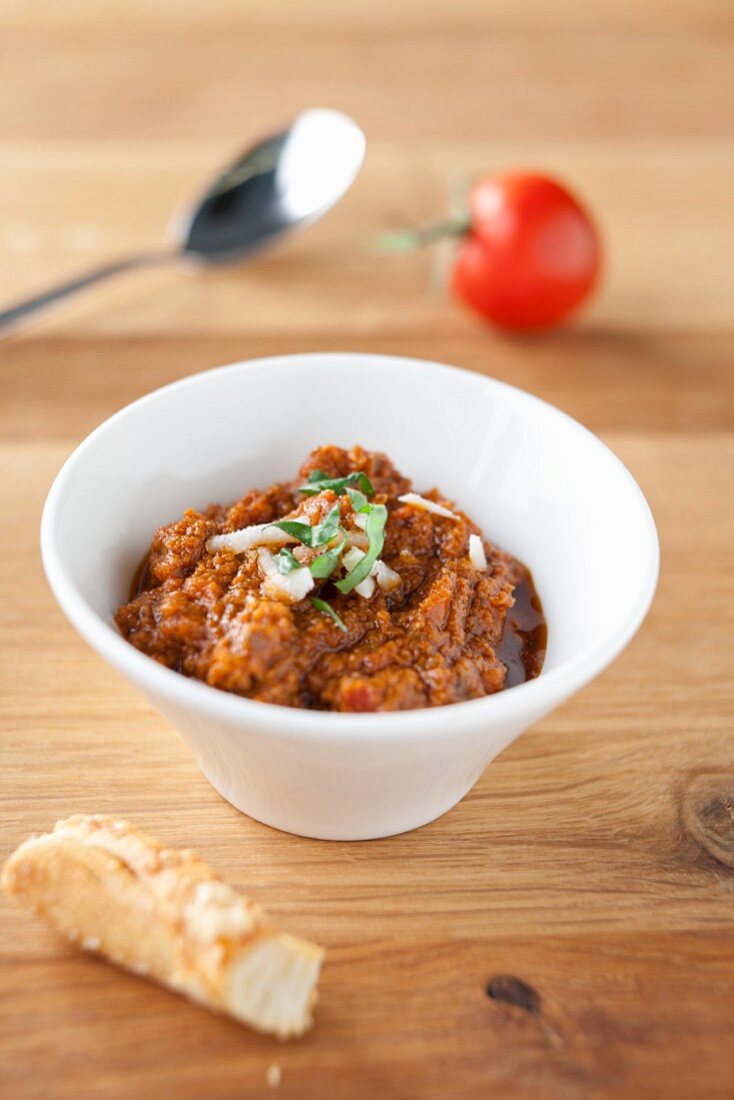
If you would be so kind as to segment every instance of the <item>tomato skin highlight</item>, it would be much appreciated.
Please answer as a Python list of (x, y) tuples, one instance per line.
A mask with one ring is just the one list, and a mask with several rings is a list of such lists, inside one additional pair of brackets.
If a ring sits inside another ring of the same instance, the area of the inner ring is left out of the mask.
[(563, 321), (588, 297), (597, 281), (601, 265), (601, 248), (598, 234), (587, 212), (569, 191), (552, 179), (523, 172), (488, 177), (472, 189), (470, 197), (470, 229), (461, 244), (452, 272), (452, 289), (465, 303), (499, 326), (513, 331), (549, 327)]

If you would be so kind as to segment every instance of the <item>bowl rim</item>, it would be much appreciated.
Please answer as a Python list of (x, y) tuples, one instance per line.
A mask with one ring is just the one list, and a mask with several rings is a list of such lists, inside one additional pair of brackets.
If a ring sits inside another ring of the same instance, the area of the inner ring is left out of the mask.
[[(652, 603), (659, 574), (660, 556), (658, 536), (649, 504), (629, 470), (605, 443), (573, 417), (531, 393), (487, 375), (434, 361), (409, 357), (344, 351), (287, 354), (239, 361), (192, 374), (151, 391), (105, 419), (69, 455), (53, 481), (43, 509), (40, 531), (42, 561), (49, 585), (64, 614), (90, 646), (142, 690), (200, 714), (273, 734), (323, 740), (365, 735), (372, 741), (391, 739), (396, 735), (423, 740), (445, 737), (447, 717), (453, 728), (488, 727), (527, 715), (530, 722), (545, 714), (601, 672), (624, 648), (638, 630)], [(338, 359), (344, 369), (364, 367), (366, 361), (379, 361), (395, 370), (408, 365), (443, 375), (461, 375), (508, 394), (512, 399), (539, 405), (576, 434), (582, 434), (615, 465), (638, 502), (646, 552), (636, 596), (622, 622), (575, 655), (532, 680), (494, 695), (441, 707), (381, 713), (353, 713), (306, 710), (252, 700), (213, 687), (165, 667), (133, 647), (90, 606), (67, 575), (59, 555), (55, 536), (65, 489), (97, 438), (112, 426), (168, 392), (202, 384), (227, 372), (271, 370), (278, 364), (305, 365)]]

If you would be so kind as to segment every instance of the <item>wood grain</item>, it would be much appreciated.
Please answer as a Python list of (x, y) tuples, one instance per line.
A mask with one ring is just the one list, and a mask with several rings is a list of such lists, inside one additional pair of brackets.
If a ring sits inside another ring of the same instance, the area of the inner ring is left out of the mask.
[[(734, 1072), (733, 678), (734, 590), (734, 252), (731, 72), (734, 55), (734, 9), (724, 0), (671, 0), (664, 8), (626, 0), (397, 3), (175, 1), (7, 0), (0, 12), (0, 295), (8, 300), (123, 250), (158, 242), (170, 209), (245, 141), (306, 105), (324, 103), (353, 111), (367, 129), (370, 152), (363, 176), (340, 208), (290, 248), (241, 270), (149, 272), (100, 289), (0, 347), (0, 497), (7, 522), (0, 562), (0, 859), (28, 834), (80, 809), (127, 816), (175, 845), (193, 845), (234, 883), (261, 899), (281, 924), (328, 947), (316, 1030), (302, 1043), (280, 1046), (83, 955), (5, 901), (0, 904), (0, 1097), (4, 1100), (262, 1097), (269, 1065), (280, 1065), (282, 1097), (422, 1100), (731, 1097)], [(500, 377), (551, 400), (598, 432), (627, 463), (649, 497), (661, 534), (663, 565), (658, 595), (646, 625), (622, 657), (593, 684), (511, 746), (452, 813), (415, 834), (363, 844), (329, 844), (286, 836), (244, 818), (211, 791), (179, 737), (74, 634), (53, 602), (41, 572), (37, 532), (43, 498), (64, 457), (101, 419), (150, 389), (197, 370), (255, 355), (340, 348), (426, 356)], [(601, 217), (609, 261), (604, 291), (575, 327), (543, 337), (512, 339), (492, 333), (430, 288), (431, 257), (377, 257), (366, 247), (376, 231), (442, 213), (451, 179), (517, 163), (541, 165), (573, 180)]]

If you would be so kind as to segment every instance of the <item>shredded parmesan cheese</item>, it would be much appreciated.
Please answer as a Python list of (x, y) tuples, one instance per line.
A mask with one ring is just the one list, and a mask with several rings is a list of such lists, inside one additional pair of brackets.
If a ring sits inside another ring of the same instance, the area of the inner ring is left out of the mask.
[(207, 539), (206, 546), (207, 551), (212, 552), (223, 549), (236, 553), (242, 553), (259, 546), (281, 546), (298, 541), (293, 537), (271, 524), (260, 524), (239, 529), (235, 531), (213, 536)]
[(315, 582), (307, 565), (297, 569), (287, 574), (279, 574), (274, 556), (269, 549), (261, 547), (258, 552), (258, 562), (260, 569), (264, 576), (262, 587), (263, 594), (273, 599), (288, 603), (296, 603), (303, 599), (313, 589)]
[(364, 599), (370, 599), (374, 593), (375, 589), (375, 581), (371, 573), (352, 590)]
[(400, 584), (401, 578), (399, 574), (386, 565), (382, 560), (378, 559), (375, 563), (371, 571), (371, 575), (375, 577), (378, 585), (383, 591), (391, 591)]
[(471, 534), (469, 538), (469, 556), (472, 566), (478, 571), (486, 571), (487, 567), (487, 561), (486, 556), (481, 538), (475, 534)]
[[(343, 562), (348, 572), (352, 571), (358, 563), (365, 555), (363, 551), (353, 546), (343, 555)], [(374, 594), (375, 582), (371, 573), (352, 590), (365, 599), (369, 599)]]
[[(376, 580), (378, 586), (384, 591), (389, 591), (396, 587), (401, 581), (400, 575), (385, 564), (382, 560), (378, 559), (373, 565), (369, 575), (354, 588), (355, 592), (364, 598), (369, 599), (374, 593)], [(352, 547), (344, 554), (343, 562), (348, 572), (352, 571), (365, 554), (356, 547)]]
[(434, 514), (459, 521), (460, 517), (443, 506), (415, 493), (410, 492), (398, 497), (399, 501)]
[(358, 548), (353, 546), (343, 554), (343, 563), (349, 573), (351, 572), (364, 555), (363, 551)]

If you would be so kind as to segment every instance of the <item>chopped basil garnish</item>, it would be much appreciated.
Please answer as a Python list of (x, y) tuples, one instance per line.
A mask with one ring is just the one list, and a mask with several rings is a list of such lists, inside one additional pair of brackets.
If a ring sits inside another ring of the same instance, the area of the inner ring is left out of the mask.
[(387, 518), (387, 509), (385, 505), (372, 505), (368, 515), (365, 530), (369, 545), (366, 553), (346, 576), (334, 584), (343, 593), (348, 593), (369, 576), (372, 567), (382, 551), (384, 544), (384, 535)]
[[(347, 575), (334, 583), (342, 593), (349, 593), (368, 577), (383, 548), (388, 511), (384, 504), (370, 504), (368, 496), (374, 496), (374, 488), (364, 473), (356, 472), (343, 479), (327, 479), (319, 470), (311, 472), (308, 485), (299, 490), (311, 495), (328, 488), (340, 495), (347, 493), (354, 512), (366, 514), (365, 531), (369, 548)], [(331, 577), (338, 565), (347, 542), (347, 533), (340, 525), (341, 516), (340, 505), (336, 503), (322, 522), (314, 526), (296, 520), (284, 520), (271, 524), (310, 548), (318, 548), (341, 536), (338, 544), (317, 556), (310, 564), (309, 569), (314, 579), (325, 580)], [(287, 574), (302, 566), (291, 551), (285, 547), (275, 556), (279, 572)], [(326, 601), (312, 598), (313, 606), (332, 617), (342, 629), (346, 629)], [(360, 485), (360, 489), (352, 488), (354, 481)]]
[(342, 537), (341, 541), (337, 547), (320, 555), (311, 562), (310, 569), (312, 576), (316, 579), (325, 579), (331, 576), (339, 561), (346, 542), (346, 538)]
[(347, 633), (348, 629), (340, 617), (326, 601), (317, 597), (312, 597), (310, 602), (314, 608), (330, 617), (341, 631)]
[(347, 491), (348, 487), (357, 484), (364, 494), (368, 497), (374, 496), (374, 489), (367, 475), (360, 471), (354, 472), (342, 478), (330, 478), (319, 470), (315, 470), (310, 473), (307, 483), (299, 487), (298, 491), (308, 496), (315, 495), (325, 490), (332, 490), (338, 496), (342, 495)]
[(302, 563), (297, 560), (290, 549), (283, 547), (275, 556), (275, 560), (278, 572), (285, 575), (290, 573), (297, 569), (302, 567)]
[(307, 547), (314, 548), (330, 541), (338, 533), (340, 522), (340, 507), (337, 502), (322, 522), (313, 527), (306, 523), (295, 521), (279, 521), (271, 524), (295, 538)]
[(363, 512), (368, 510), (370, 506), (367, 498), (361, 491), (347, 487), (346, 491), (355, 513)]

